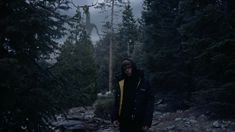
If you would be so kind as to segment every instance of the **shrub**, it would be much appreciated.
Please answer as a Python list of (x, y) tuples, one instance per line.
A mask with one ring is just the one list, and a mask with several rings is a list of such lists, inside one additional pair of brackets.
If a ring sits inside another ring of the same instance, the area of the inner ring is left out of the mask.
[(114, 98), (112, 94), (108, 94), (110, 95), (106, 95), (98, 96), (98, 99), (96, 101), (94, 105), (95, 107), (95, 116), (98, 117), (105, 119), (110, 119), (110, 112), (111, 114), (113, 104)]

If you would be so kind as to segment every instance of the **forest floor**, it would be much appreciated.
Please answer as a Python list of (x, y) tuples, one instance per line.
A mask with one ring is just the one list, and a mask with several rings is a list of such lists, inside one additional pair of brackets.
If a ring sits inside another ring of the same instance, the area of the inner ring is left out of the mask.
[[(180, 110), (176, 112), (165, 112), (167, 113), (155, 111), (152, 126), (149, 131), (150, 132), (235, 132), (235, 121), (229, 120), (214, 120), (210, 119), (206, 116), (203, 114), (199, 114), (193, 110), (191, 109), (190, 109), (182, 111)], [(80, 107), (76, 108), (73, 108), (69, 110), (66, 120), (64, 117), (62, 120), (61, 116), (58, 116), (58, 118), (61, 118), (59, 122), (54, 122), (54, 124), (58, 129), (54, 130), (57, 132), (71, 132), (75, 130), (80, 130), (88, 132), (118, 132), (118, 128), (113, 128), (112, 125), (109, 120), (105, 120), (100, 118), (95, 117), (94, 112), (94, 108), (92, 107), (82, 108), (84, 107)]]
[(170, 113), (168, 111), (167, 113), (155, 112), (151, 130), (153, 132), (170, 132), (168, 131), (175, 132), (235, 132), (235, 121), (229, 120), (221, 120), (209, 119), (205, 114), (199, 113), (196, 111), (192, 109), (181, 111), (180, 109), (179, 111)]

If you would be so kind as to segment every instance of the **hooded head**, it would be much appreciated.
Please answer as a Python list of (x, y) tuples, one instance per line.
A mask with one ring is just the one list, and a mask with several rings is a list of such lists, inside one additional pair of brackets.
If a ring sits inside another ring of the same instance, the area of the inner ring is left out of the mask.
[(123, 75), (129, 77), (135, 74), (137, 70), (136, 65), (131, 59), (126, 58), (122, 60), (122, 64), (121, 69)]

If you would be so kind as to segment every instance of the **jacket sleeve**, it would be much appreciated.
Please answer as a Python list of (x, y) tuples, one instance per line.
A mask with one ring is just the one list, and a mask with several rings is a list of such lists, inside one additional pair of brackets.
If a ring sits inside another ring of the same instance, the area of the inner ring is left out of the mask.
[(154, 92), (149, 83), (147, 79), (145, 82), (145, 86), (147, 90), (147, 94), (146, 105), (145, 116), (144, 125), (150, 127), (151, 127), (153, 117), (154, 107), (154, 102), (155, 98), (154, 96)]
[(111, 116), (111, 122), (116, 121), (114, 120), (118, 120), (118, 116), (119, 104), (119, 87), (118, 89), (119, 86), (117, 82), (116, 81), (114, 88), (114, 99), (112, 111)]

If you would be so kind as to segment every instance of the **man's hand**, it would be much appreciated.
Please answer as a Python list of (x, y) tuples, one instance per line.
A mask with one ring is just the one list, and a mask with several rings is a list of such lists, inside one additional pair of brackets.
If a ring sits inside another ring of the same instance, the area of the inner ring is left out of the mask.
[(114, 127), (118, 127), (119, 125), (119, 124), (118, 120), (117, 120), (113, 121), (113, 123)]
[(148, 131), (149, 129), (149, 127), (148, 126), (144, 126), (141, 128), (145, 131)]

